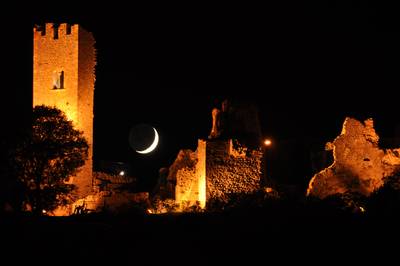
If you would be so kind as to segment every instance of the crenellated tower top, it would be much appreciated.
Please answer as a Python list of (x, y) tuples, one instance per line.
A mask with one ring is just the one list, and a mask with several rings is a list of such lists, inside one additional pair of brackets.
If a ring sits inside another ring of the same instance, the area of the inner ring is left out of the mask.
[(77, 24), (63, 23), (46, 23), (44, 24), (39, 24), (35, 25), (33, 29), (34, 31), (34, 36), (45, 38), (51, 38), (55, 40), (63, 38), (67, 38), (73, 36), (77, 36), (79, 31), (79, 25)]

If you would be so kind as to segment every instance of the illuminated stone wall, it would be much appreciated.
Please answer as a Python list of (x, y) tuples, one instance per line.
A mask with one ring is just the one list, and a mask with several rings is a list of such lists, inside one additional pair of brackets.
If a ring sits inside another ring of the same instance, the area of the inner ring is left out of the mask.
[(227, 202), (232, 194), (251, 193), (259, 189), (262, 176), (262, 154), (261, 150), (251, 150), (238, 144), (235, 146), (233, 140), (199, 140), (197, 150), (193, 152), (189, 150), (181, 150), (176, 159), (169, 169), (168, 180), (176, 180), (175, 193), (175, 201), (182, 206), (190, 206), (199, 203), (203, 209), (209, 200), (218, 200), (223, 202)]
[(211, 200), (213, 199), (225, 202), (229, 200), (230, 195), (245, 193), (245, 194), (254, 192), (259, 189), (262, 176), (262, 161), (263, 155), (261, 150), (252, 150), (245, 147), (236, 142), (236, 144), (231, 140), (217, 140), (207, 141), (206, 158), (206, 172), (207, 194), (207, 200)]
[(198, 199), (202, 208), (206, 208), (206, 199), (207, 201), (206, 194), (206, 148), (207, 142), (199, 139), (198, 141), (197, 154), (198, 158), (196, 159), (198, 160), (196, 166), (196, 172), (198, 179), (198, 186), (199, 190)]
[(92, 169), (93, 171), (93, 164), (92, 160), (93, 156), (93, 124), (94, 114), (93, 110), (94, 106), (95, 65), (96, 65), (96, 51), (94, 47), (95, 41), (91, 33), (84, 30), (80, 26), (78, 43), (79, 41), (78, 80), (78, 128), (84, 132), (85, 138), (89, 141), (88, 159), (81, 171), (82, 175), (76, 179), (75, 183), (84, 195), (90, 191), (93, 184)]
[(198, 205), (204, 209), (206, 202), (206, 195), (205, 172), (205, 141), (199, 140), (197, 150), (193, 152), (189, 150), (181, 150), (178, 155), (174, 163), (170, 168), (169, 179), (176, 179), (175, 194), (175, 201), (180, 204), (181, 207)]
[(138, 208), (146, 208), (150, 207), (149, 194), (148, 192), (131, 192), (130, 188), (135, 187), (136, 179), (127, 176), (113, 175), (101, 172), (93, 172), (94, 184), (93, 191), (88, 195), (79, 199), (69, 206), (64, 207), (60, 207), (51, 213), (49, 215), (60, 216), (66, 216), (77, 212), (78, 209), (83, 207), (84, 211), (89, 212), (99, 212), (118, 213), (129, 212)]
[(379, 149), (379, 137), (376, 133), (373, 126), (373, 120), (369, 119), (363, 122), (350, 118), (346, 118), (343, 125), (342, 132), (332, 143), (328, 142), (326, 146), (326, 150), (333, 150), (334, 161), (332, 165), (316, 174), (311, 180), (307, 192), (307, 196), (314, 196), (320, 198), (324, 198), (331, 195), (349, 192), (356, 192), (367, 196), (375, 190), (383, 186), (384, 178), (394, 174), (400, 170), (400, 149)]
[[(86, 196), (92, 189), (92, 166), (93, 144), (93, 107), (96, 57), (94, 45), (95, 42), (92, 34), (84, 30), (81, 26), (77, 25), (60, 24), (57, 28), (51, 23), (46, 23), (44, 28), (36, 26), (34, 30), (33, 90), (33, 106), (42, 105), (54, 106), (64, 111), (68, 119), (72, 120), (76, 128), (84, 132), (84, 135), (89, 144), (89, 157), (85, 164), (77, 176), (72, 178), (72, 183), (76, 184), (78, 188), (77, 192), (79, 197)], [(55, 90), (55, 85), (60, 79), (60, 72), (63, 72), (63, 87)]]

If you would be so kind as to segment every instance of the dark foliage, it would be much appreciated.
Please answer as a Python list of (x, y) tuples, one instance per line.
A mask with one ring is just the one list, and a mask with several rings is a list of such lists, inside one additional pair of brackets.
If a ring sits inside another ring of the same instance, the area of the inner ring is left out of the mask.
[(71, 184), (67, 184), (69, 177), (77, 173), (79, 167), (83, 165), (88, 155), (88, 145), (81, 132), (74, 129), (72, 122), (68, 121), (64, 113), (58, 109), (44, 106), (38, 106), (33, 109), (32, 129), (28, 137), (23, 141), (12, 151), (11, 157), (11, 164), (13, 167), (13, 174), (16, 178), (23, 189), (24, 197), (24, 209), (27, 205), (35, 214), (41, 214), (43, 210), (49, 211), (54, 210), (56, 206), (68, 203), (70, 193), (75, 187)]
[(382, 215), (399, 216), (400, 212), (400, 175), (399, 173), (392, 176), (386, 178), (383, 186), (379, 189), (373, 193), (371, 195), (368, 201), (368, 208), (369, 212), (373, 215)]
[(14, 144), (3, 142), (0, 147), (0, 183), (1, 181), (0, 190), (0, 212), (5, 211), (9, 211), (19, 209), (23, 201), (23, 186), (18, 181), (13, 174), (13, 169), (11, 168), (9, 156), (10, 147), (16, 146)]
[(329, 196), (322, 200), (318, 198), (311, 197), (307, 197), (306, 202), (306, 207), (305, 211), (313, 215), (319, 215), (327, 217), (340, 217), (347, 216), (351, 217), (365, 214), (366, 208), (366, 204), (367, 198), (359, 193), (355, 193), (347, 192), (349, 193), (337, 194)]
[(240, 193), (230, 194), (228, 198), (224, 201), (225, 200), (214, 199), (210, 199), (207, 203), (207, 211), (213, 212), (228, 211), (246, 211), (255, 210), (263, 208), (267, 206), (270, 207), (275, 204), (283, 200), (277, 191), (273, 190), (267, 192), (265, 189), (261, 189), (253, 193), (248, 194), (244, 193)]

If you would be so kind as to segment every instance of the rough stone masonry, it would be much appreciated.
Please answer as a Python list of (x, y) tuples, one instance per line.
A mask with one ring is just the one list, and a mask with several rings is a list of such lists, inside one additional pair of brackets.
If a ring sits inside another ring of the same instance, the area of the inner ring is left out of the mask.
[(76, 177), (72, 177), (72, 183), (77, 186), (77, 193), (76, 198), (80, 198), (89, 194), (93, 189), (93, 176), (92, 167), (93, 145), (93, 119), (94, 115), (93, 111), (96, 55), (94, 36), (77, 24), (74, 25), (65, 23), (58, 24), (54, 23), (47, 23), (44, 25), (36, 25), (33, 31), (34, 39), (33, 43), (34, 47), (33, 58), (33, 106), (44, 105), (56, 107), (64, 112), (69, 120), (73, 121), (74, 126), (83, 132), (85, 138), (88, 142), (89, 146), (89, 151), (88, 158), (84, 165), (80, 170)]
[(213, 123), (211, 133), (208, 140), (199, 139), (196, 151), (186, 150), (181, 150), (173, 164), (166, 170), (162, 171), (165, 179), (160, 189), (167, 198), (173, 197), (180, 206), (189, 206), (198, 205), (202, 208), (206, 208), (206, 203), (212, 200), (227, 202), (232, 195), (252, 193), (259, 189), (263, 174), (263, 151), (261, 147), (261, 134), (257, 111), (254, 105), (224, 101), (221, 110), (213, 110)]
[(322, 199), (328, 196), (340, 193), (353, 192), (360, 193), (367, 196), (384, 184), (384, 178), (392, 175), (398, 172), (400, 168), (400, 149), (380, 149), (378, 145), (379, 141), (379, 137), (376, 133), (374, 128), (372, 118), (362, 122), (352, 118), (346, 118), (344, 122), (341, 134), (331, 143), (329, 141), (326, 145), (326, 150), (333, 150), (334, 160), (332, 165), (318, 173), (311, 179), (307, 192), (307, 196), (314, 196)]

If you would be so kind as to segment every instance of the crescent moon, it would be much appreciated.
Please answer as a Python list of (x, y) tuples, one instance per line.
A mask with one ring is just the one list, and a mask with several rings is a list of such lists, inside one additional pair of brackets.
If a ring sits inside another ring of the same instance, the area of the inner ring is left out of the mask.
[(158, 133), (154, 127), (153, 128), (155, 135), (153, 143), (147, 148), (145, 150), (141, 150), (141, 151), (136, 150), (136, 152), (142, 154), (146, 154), (152, 152), (157, 146), (159, 141), (159, 137)]

